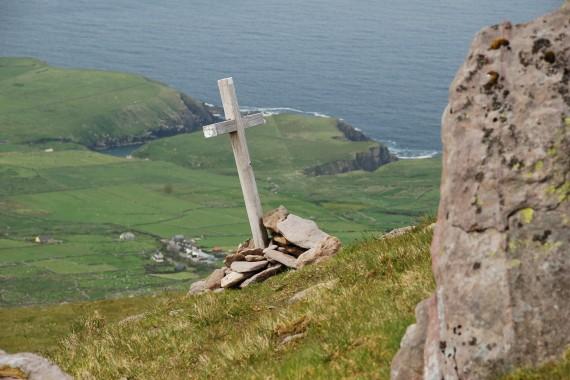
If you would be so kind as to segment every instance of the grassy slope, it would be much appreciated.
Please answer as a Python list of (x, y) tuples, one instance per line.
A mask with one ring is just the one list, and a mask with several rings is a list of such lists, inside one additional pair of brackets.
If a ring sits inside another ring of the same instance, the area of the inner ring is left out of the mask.
[[(434, 287), (430, 264), (429, 249), (431, 230), (419, 227), (411, 233), (389, 240), (369, 239), (350, 245), (328, 263), (281, 275), (242, 291), (233, 291), (189, 297), (174, 292), (153, 297), (122, 299), (34, 308), (0, 310), (0, 318), (3, 322), (0, 337), (7, 351), (33, 350), (49, 356), (79, 379), (215, 378), (242, 379), (295, 379), (300, 378), (323, 379), (339, 378), (388, 379), (390, 363), (406, 327), (414, 321), (414, 308), (417, 302), (427, 296)], [(519, 370), (501, 380), (567, 380), (570, 375), (570, 352), (563, 360), (535, 369)], [(299, 291), (330, 280), (338, 282), (333, 289), (321, 289), (299, 303), (291, 304), (287, 300)], [(282, 344), (283, 337), (296, 333), (304, 333), (301, 338), (289, 344)]]
[(501, 378), (501, 380), (566, 380), (570, 379), (570, 351), (569, 349), (560, 360), (548, 363), (545, 364), (536, 368), (527, 368), (519, 369)]
[(88, 70), (72, 70), (53, 67), (35, 59), (21, 58), (0, 58), (0, 122), (1, 130), (0, 139), (11, 143), (34, 142), (46, 139), (63, 138), (90, 146), (103, 137), (135, 136), (140, 135), (147, 130), (158, 127), (165, 120), (175, 120), (177, 116), (185, 107), (178, 92), (166, 86), (139, 76), (129, 74)]
[[(183, 379), (194, 378), (368, 378), (388, 379), (391, 358), (398, 348), (400, 339), (407, 325), (413, 322), (414, 305), (429, 294), (433, 287), (429, 255), (430, 229), (419, 229), (415, 232), (394, 239), (381, 241), (370, 239), (348, 247), (328, 263), (275, 277), (265, 283), (239, 291), (227, 291), (221, 294), (210, 294), (188, 298), (174, 295), (163, 297), (159, 304), (139, 319), (120, 324), (106, 324), (100, 314), (94, 315), (63, 342), (54, 356), (57, 362), (80, 379), (155, 378)], [(322, 290), (299, 303), (289, 305), (288, 300), (292, 295), (313, 285), (332, 280), (339, 281), (332, 290)], [(306, 333), (299, 341), (285, 345), (281, 343), (283, 338), (294, 333)]]

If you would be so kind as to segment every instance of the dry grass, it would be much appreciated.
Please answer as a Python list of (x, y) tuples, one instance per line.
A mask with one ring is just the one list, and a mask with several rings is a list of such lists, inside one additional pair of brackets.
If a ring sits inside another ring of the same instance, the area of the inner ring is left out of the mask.
[[(388, 240), (367, 239), (346, 248), (336, 257), (327, 263), (284, 274), (244, 290), (188, 297), (173, 292), (152, 298), (122, 299), (23, 311), (35, 315), (41, 313), (43, 320), (63, 327), (34, 344), (42, 343), (43, 351), (78, 379), (194, 379), (215, 378), (240, 379), (388, 379), (390, 363), (407, 326), (414, 322), (414, 310), (416, 303), (430, 294), (434, 286), (430, 266), (429, 248), (431, 240), (431, 230), (424, 228), (427, 222), (410, 233)], [(501, 380), (570, 380), (570, 350), (563, 360), (534, 369), (520, 369)], [(55, 348), (48, 343), (67, 330), (71, 320), (75, 330)], [(290, 299), (295, 293), (314, 287), (300, 302), (290, 303)], [(313, 286), (331, 283), (335, 286)]]
[[(414, 306), (432, 291), (434, 286), (430, 266), (429, 248), (432, 230), (419, 228), (411, 233), (389, 240), (368, 239), (348, 247), (328, 263), (275, 277), (265, 283), (243, 290), (189, 297), (167, 295), (152, 312), (126, 322), (108, 324), (96, 313), (84, 321), (83, 326), (62, 342), (54, 357), (57, 362), (79, 379), (140, 379), (157, 378), (180, 379), (217, 378), (242, 379), (349, 378), (388, 379), (390, 363), (407, 325), (413, 322)], [(331, 289), (324, 288), (299, 302), (290, 305), (288, 301), (295, 293), (329, 280), (338, 280), (337, 285)]]

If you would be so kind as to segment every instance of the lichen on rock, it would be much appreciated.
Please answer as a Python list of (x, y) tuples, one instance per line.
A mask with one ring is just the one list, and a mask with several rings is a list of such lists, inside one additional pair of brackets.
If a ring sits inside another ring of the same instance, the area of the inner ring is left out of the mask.
[[(570, 175), (570, 130), (566, 121), (570, 112), (570, 7), (566, 7), (522, 26), (505, 23), (484, 29), (476, 36), (467, 59), (451, 85), (448, 105), (443, 116), (442, 138), (444, 147), (441, 199), (432, 250), (433, 269), (437, 286), (433, 306), (429, 308), (423, 359), (423, 379), (493, 379), (515, 367), (537, 365), (560, 356), (570, 344), (570, 336), (567, 332), (570, 315), (570, 208), (568, 182)], [(402, 360), (393, 362), (393, 373), (402, 373)], [(411, 347), (404, 345), (398, 357), (407, 357)]]

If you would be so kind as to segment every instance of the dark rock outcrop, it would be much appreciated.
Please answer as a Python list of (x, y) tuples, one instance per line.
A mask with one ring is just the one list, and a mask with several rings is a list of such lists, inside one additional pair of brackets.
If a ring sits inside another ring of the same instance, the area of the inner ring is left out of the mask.
[(397, 160), (397, 157), (391, 153), (387, 147), (381, 144), (379, 144), (363, 152), (358, 152), (350, 159), (340, 160), (329, 162), (324, 164), (311, 167), (305, 169), (304, 174), (309, 176), (332, 175), (358, 170), (373, 171), (383, 165)]
[(178, 112), (173, 112), (165, 114), (160, 124), (153, 128), (148, 129), (143, 134), (133, 135), (126, 134), (117, 136), (109, 135), (98, 136), (96, 140), (88, 147), (92, 149), (100, 150), (124, 146), (134, 145), (143, 143), (160, 138), (176, 135), (182, 133), (194, 132), (203, 126), (213, 123), (217, 120), (203, 103), (196, 100), (180, 92), (180, 106)]
[(342, 132), (345, 138), (350, 141), (370, 141), (372, 140), (361, 131), (348, 124), (342, 120), (337, 120), (337, 129)]
[[(444, 114), (442, 134), (444, 148), (441, 199), (431, 252), (437, 288), (433, 304), (429, 307), (427, 330), (425, 335), (423, 379), (494, 379), (516, 367), (536, 365), (559, 358), (570, 345), (568, 330), (570, 318), (570, 96), (570, 6), (566, 5), (563, 9), (524, 25), (506, 23), (485, 29), (476, 36), (467, 59), (451, 86), (448, 106)], [(392, 370), (393, 375), (401, 372), (406, 363), (395, 359)], [(416, 356), (405, 343), (397, 357)]]

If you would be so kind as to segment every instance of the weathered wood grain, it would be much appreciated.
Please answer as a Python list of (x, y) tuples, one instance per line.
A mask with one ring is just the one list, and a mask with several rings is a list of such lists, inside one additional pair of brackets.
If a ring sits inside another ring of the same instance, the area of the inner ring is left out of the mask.
[[(237, 131), (237, 124), (235, 120), (228, 120), (203, 127), (203, 132), (205, 137), (208, 138), (214, 137), (225, 134), (231, 133)], [(253, 114), (242, 117), (244, 124), (244, 128), (248, 128), (260, 125), (265, 124), (265, 119), (261, 113)]]
[(264, 248), (267, 244), (267, 232), (263, 226), (262, 217), (263, 213), (251, 162), (245, 132), (246, 119), (241, 116), (233, 79), (231, 78), (218, 80), (218, 86), (221, 94), (222, 102), (226, 119), (235, 122), (236, 131), (229, 134), (244, 198), (247, 213), (252, 233), (253, 242), (256, 248)]

